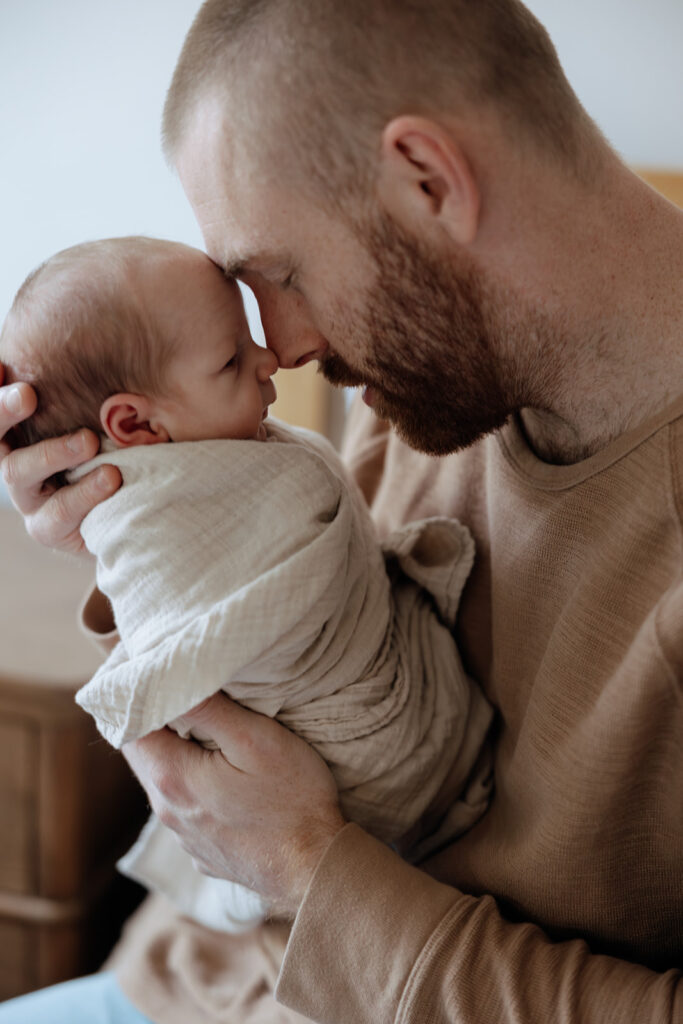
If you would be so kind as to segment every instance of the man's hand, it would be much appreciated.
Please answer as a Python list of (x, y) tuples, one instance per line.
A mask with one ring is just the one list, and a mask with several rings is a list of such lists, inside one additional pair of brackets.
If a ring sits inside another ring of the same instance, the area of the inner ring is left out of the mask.
[(209, 750), (192, 741), (184, 740), (167, 728), (124, 746), (123, 752), (147, 792), (151, 805), (162, 822), (177, 833), (181, 842), (203, 873), (239, 882), (261, 894), (277, 914), (295, 915), (317, 864), (333, 837), (345, 824), (339, 808), (336, 785), (328, 768), (312, 747), (274, 720), (243, 708), (219, 693), (183, 716), (183, 723), (203, 736), (211, 736), (220, 749)]
[[(97, 436), (90, 431), (82, 430), (65, 438), (53, 439), (13, 452), (3, 439), (11, 427), (29, 417), (36, 409), (36, 394), (28, 384), (18, 383), (0, 388), (0, 462), (4, 479), (14, 505), (24, 517), (27, 530), (34, 539), (49, 547), (72, 553), (83, 553), (85, 549), (80, 533), (81, 522), (89, 511), (116, 491), (122, 482), (119, 471), (114, 466), (103, 466), (74, 485), (57, 489), (45, 483), (52, 475), (74, 468), (94, 456), (100, 445)], [(4, 369), (0, 364), (0, 385), (4, 379)]]

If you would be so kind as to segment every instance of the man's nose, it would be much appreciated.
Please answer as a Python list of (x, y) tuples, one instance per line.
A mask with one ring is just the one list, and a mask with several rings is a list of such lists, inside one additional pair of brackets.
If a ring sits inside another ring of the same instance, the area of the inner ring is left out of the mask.
[(294, 293), (278, 293), (268, 290), (268, 294), (260, 293), (258, 297), (262, 323), (268, 348), (275, 354), (280, 367), (287, 369), (299, 367), (312, 360), (320, 360), (329, 347), (326, 339), (316, 327), (302, 297)]
[(272, 351), (276, 353), (278, 362), (281, 368), (288, 369), (300, 367), (313, 360), (320, 360), (328, 349), (328, 344), (321, 334), (315, 333), (286, 339), (280, 338), (269, 339), (268, 344)]

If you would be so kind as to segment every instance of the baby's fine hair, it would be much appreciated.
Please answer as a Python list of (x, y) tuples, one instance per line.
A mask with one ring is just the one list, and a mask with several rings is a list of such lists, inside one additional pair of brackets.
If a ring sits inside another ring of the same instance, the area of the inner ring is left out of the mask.
[(30, 418), (14, 427), (8, 439), (13, 447), (21, 447), (85, 427), (100, 433), (100, 407), (106, 398), (120, 391), (159, 396), (164, 394), (166, 371), (175, 347), (172, 338), (163, 337), (135, 288), (135, 270), (148, 260), (167, 258), (185, 247), (177, 243), (136, 236), (86, 242), (58, 252), (33, 271), (21, 285), (0, 334), (0, 360), (5, 366), (7, 380), (28, 381), (38, 394), (37, 410)]

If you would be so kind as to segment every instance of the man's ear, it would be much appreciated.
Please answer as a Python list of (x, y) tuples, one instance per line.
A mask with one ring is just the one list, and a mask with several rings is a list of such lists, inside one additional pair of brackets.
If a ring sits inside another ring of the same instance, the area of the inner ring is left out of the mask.
[(145, 396), (123, 393), (109, 396), (102, 405), (100, 411), (100, 419), (104, 432), (119, 448), (160, 443), (169, 441), (169, 434), (161, 424), (153, 421), (151, 402)]
[(383, 130), (379, 190), (379, 197), (384, 207), (399, 224), (421, 233), (434, 228), (446, 231), (453, 241), (464, 246), (473, 243), (479, 227), (480, 191), (471, 166), (462, 148), (448, 129), (429, 119), (411, 115), (403, 115), (390, 121)]

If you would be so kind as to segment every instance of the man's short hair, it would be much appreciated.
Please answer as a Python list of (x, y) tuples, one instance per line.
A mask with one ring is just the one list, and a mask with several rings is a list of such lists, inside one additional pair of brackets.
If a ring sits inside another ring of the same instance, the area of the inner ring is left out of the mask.
[(465, 112), (484, 104), (493, 105), (511, 134), (559, 157), (567, 168), (581, 169), (586, 139), (600, 136), (568, 84), (547, 31), (518, 0), (223, 0), (206, 0), (188, 34), (167, 96), (163, 122), (164, 150), (172, 162), (198, 104), (208, 95), (238, 97), (238, 104), (224, 105), (237, 133), (251, 128), (261, 156), (274, 160), (278, 174), (292, 170), (325, 195), (361, 194), (372, 183), (378, 139), (385, 124), (400, 113), (432, 116)]
[(172, 339), (162, 338), (130, 283), (139, 262), (168, 252), (174, 244), (140, 237), (128, 237), (89, 242), (61, 251), (34, 270), (20, 287), (0, 334), (0, 361), (6, 364), (8, 379), (29, 382), (37, 392), (38, 406), (33, 416), (14, 427), (8, 439), (12, 447), (20, 447), (86, 427), (100, 433), (100, 408), (106, 397), (121, 391), (148, 394), (163, 394), (166, 364), (173, 349)]

